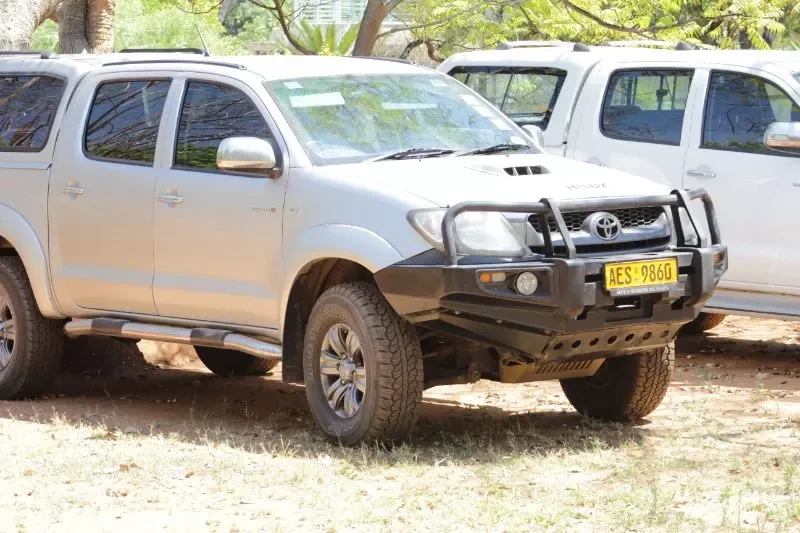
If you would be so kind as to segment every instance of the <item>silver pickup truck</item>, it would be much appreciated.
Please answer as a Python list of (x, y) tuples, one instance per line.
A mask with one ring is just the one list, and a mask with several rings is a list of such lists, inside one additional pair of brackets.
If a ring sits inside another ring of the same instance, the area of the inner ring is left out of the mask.
[[(311, 412), (327, 437), (345, 443), (404, 437), (414, 425), (425, 387), (487, 379), (511, 383), (559, 378), (568, 397), (579, 411), (605, 420), (626, 420), (650, 414), (666, 393), (673, 365), (671, 342), (680, 327), (695, 317), (728, 265), (709, 196), (702, 191), (671, 190), (634, 176), (544, 154), (527, 134), (477, 94), (442, 73), (396, 61), (326, 57), (211, 58), (184, 54), (134, 54), (64, 56), (0, 53), (0, 400), (27, 398), (44, 392), (57, 375), (64, 337), (101, 336), (192, 344), (207, 367), (220, 375), (260, 374), (282, 361), (282, 379), (305, 384)], [(710, 233), (699, 232), (687, 205), (702, 202)]]

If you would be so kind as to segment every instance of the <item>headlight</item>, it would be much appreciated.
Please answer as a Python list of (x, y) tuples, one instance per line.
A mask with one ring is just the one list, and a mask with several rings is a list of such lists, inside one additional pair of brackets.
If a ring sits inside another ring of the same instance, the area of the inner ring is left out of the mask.
[[(454, 224), (454, 231), (456, 238), (456, 249), (459, 254), (468, 255), (499, 256), (518, 257), (529, 253), (524, 243), (503, 215), (495, 212), (466, 212), (456, 216)], [(410, 212), (408, 218), (413, 227), (429, 242), (439, 250), (443, 250), (442, 222), (446, 209), (424, 209)]]

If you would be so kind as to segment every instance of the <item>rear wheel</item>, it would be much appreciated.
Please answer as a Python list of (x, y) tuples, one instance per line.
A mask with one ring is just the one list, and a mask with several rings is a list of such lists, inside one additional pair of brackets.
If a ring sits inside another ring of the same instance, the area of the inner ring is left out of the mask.
[(336, 286), (324, 292), (313, 308), (306, 330), (303, 359), (306, 393), (313, 416), (328, 438), (350, 446), (364, 441), (403, 439), (412, 430), (417, 418), (423, 390), (423, 367), (419, 340), (413, 327), (394, 312), (375, 286), (365, 282), (354, 282)]
[(38, 310), (28, 279), (21, 261), (18, 257), (0, 257), (0, 400), (22, 399), (38, 396), (51, 385), (59, 373), (64, 335), (62, 328), (63, 322), (45, 318)]
[(235, 351), (201, 346), (195, 346), (195, 351), (202, 362), (213, 373), (223, 377), (252, 376), (261, 376), (265, 375), (273, 369), (277, 365), (277, 361), (269, 360), (256, 357), (243, 353)]
[(561, 380), (562, 389), (573, 407), (585, 416), (606, 421), (630, 421), (644, 417), (656, 409), (666, 395), (670, 382), (674, 366), (674, 349), (671, 345), (636, 354), (607, 359), (593, 376)]
[(699, 334), (709, 330), (717, 326), (723, 322), (726, 317), (724, 314), (701, 312), (696, 319), (688, 323), (681, 328), (681, 333), (694, 334)]

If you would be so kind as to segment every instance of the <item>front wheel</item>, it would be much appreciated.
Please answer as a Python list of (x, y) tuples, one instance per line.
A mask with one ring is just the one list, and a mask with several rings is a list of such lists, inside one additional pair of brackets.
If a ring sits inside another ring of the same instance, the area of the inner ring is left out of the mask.
[(656, 409), (665, 396), (669, 387), (674, 366), (674, 347), (670, 345), (631, 355), (621, 356), (607, 359), (593, 376), (561, 380), (562, 389), (570, 402), (577, 411), (588, 417), (608, 421), (624, 422), (642, 418)]
[(413, 327), (394, 312), (375, 286), (365, 282), (354, 282), (336, 286), (325, 291), (313, 307), (306, 330), (303, 355), (304, 377), (307, 397), (313, 416), (328, 438), (346, 445), (353, 445), (363, 441), (403, 439), (410, 432), (416, 421), (423, 391), (423, 365), (419, 340)]

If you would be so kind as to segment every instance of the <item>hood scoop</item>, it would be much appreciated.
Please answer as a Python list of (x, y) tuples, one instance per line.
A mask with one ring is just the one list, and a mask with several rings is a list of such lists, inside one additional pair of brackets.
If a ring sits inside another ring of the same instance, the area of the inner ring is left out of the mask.
[(503, 169), (508, 175), (515, 176), (535, 175), (548, 174), (549, 172), (546, 168), (540, 165), (529, 166), (516, 166), (506, 167)]

